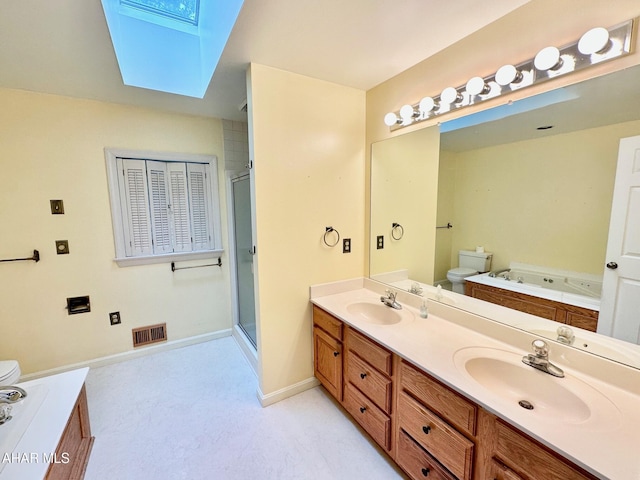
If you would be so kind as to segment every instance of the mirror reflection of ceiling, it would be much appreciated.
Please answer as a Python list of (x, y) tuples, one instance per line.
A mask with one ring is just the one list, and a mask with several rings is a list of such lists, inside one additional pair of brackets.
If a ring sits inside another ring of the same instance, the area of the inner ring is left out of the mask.
[[(495, 108), (442, 123), (441, 128), (441, 150), (459, 152), (576, 131), (640, 119), (640, 93), (638, 89), (640, 82), (640, 67), (634, 67), (555, 90)], [(554, 126), (542, 131), (538, 127)]]

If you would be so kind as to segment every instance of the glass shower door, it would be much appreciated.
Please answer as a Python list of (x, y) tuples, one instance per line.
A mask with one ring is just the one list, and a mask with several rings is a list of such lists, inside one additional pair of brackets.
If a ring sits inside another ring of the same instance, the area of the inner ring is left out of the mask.
[(253, 247), (251, 213), (250, 184), (249, 175), (245, 174), (232, 180), (234, 242), (235, 246), (237, 290), (238, 324), (255, 348), (257, 344), (255, 310), (253, 259), (254, 252)]

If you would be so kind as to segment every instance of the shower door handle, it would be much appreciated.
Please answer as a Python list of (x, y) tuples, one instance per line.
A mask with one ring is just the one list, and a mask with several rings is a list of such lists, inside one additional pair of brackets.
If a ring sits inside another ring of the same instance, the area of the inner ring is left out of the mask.
[(251, 255), (255, 255), (256, 253), (256, 248), (254, 245), (253, 247), (249, 249), (249, 254)]

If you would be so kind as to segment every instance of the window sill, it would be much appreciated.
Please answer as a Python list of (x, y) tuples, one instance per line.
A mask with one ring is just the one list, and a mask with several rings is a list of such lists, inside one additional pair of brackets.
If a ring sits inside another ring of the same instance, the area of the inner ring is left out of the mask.
[(177, 253), (147, 256), (115, 258), (114, 260), (119, 267), (123, 267), (154, 264), (175, 262), (195, 260), (207, 259), (220, 257), (224, 250), (219, 249), (217, 250), (212, 250), (193, 252)]

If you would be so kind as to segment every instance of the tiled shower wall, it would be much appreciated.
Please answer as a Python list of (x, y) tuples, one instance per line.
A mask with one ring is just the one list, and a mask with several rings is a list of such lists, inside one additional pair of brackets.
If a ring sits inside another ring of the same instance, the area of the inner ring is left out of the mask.
[(248, 124), (244, 122), (227, 120), (223, 119), (223, 134), (224, 142), (225, 170), (238, 171), (245, 170), (249, 160), (248, 135)]

